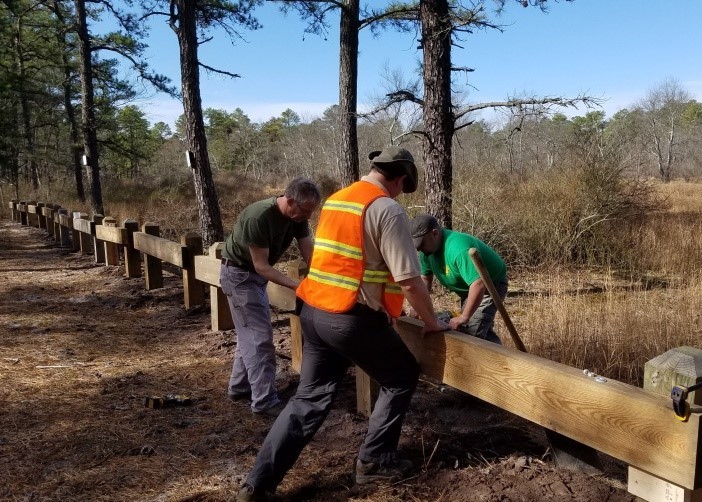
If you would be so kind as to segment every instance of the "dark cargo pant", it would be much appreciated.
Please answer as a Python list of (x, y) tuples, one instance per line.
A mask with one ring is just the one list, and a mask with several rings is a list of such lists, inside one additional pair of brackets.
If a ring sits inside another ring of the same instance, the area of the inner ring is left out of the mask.
[(222, 265), (220, 275), (221, 288), (227, 297), (237, 337), (237, 344), (228, 389), (230, 395), (251, 393), (252, 411), (262, 411), (275, 405), (280, 402), (276, 389), (276, 357), (270, 315), (270, 308), (266, 288), (268, 281), (260, 275), (234, 266)]
[(297, 459), (304, 446), (310, 441), (325, 419), (333, 402), (339, 380), (343, 377), (350, 363), (354, 363), (380, 384), (380, 393), (369, 421), (368, 431), (358, 456), (362, 461), (384, 463), (393, 459), (396, 453), (403, 421), (418, 381), (419, 367), (414, 357), (390, 324), (386, 315), (359, 304), (350, 311), (342, 314), (329, 313), (306, 305), (302, 307), (301, 320), (304, 342), (300, 381), (296, 395), (290, 400), (273, 425), (258, 454), (253, 468), (245, 482), (256, 489), (273, 492)]

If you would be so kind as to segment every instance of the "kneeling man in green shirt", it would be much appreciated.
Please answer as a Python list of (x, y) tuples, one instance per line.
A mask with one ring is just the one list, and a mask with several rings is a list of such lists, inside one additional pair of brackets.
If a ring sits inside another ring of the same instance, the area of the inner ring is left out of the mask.
[(445, 287), (458, 295), (461, 301), (461, 313), (450, 319), (449, 325), (452, 329), (467, 333), (494, 343), (501, 343), (493, 328), (497, 308), (473, 263), (469, 253), (470, 248), (476, 248), (502, 300), (506, 297), (508, 287), (507, 268), (501, 257), (492, 249), (479, 239), (471, 235), (442, 228), (437, 219), (428, 214), (418, 214), (411, 222), (411, 231), (415, 246), (419, 253), (422, 277), (431, 292), (434, 277)]

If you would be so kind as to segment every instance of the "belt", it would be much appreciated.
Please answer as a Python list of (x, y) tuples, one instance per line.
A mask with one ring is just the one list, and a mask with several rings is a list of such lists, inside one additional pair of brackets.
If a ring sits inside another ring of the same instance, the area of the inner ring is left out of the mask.
[(372, 308), (364, 304), (359, 303), (355, 303), (355, 305), (348, 311), (344, 313), (347, 314), (364, 317), (368, 317), (368, 316), (377, 318), (380, 322), (387, 322), (388, 324), (392, 324), (392, 319), (386, 312), (372, 309)]
[(224, 266), (231, 267), (241, 268), (246, 270), (246, 268), (230, 259), (226, 258), (221, 258), (221, 262)]

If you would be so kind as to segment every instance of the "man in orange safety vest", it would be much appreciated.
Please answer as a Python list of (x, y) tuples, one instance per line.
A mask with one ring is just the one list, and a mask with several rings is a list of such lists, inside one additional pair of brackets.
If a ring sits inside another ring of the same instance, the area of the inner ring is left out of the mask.
[(255, 463), (237, 497), (241, 501), (265, 500), (272, 495), (305, 446), (320, 427), (329, 412), (339, 380), (344, 376), (349, 365), (354, 364), (380, 384), (379, 396), (369, 421), (368, 431), (355, 463), (355, 481), (360, 484), (381, 480), (390, 480), (405, 476), (412, 467), (411, 461), (398, 458), (397, 451), (402, 424), (419, 377), (419, 365), (390, 323), (392, 319), (400, 316), (405, 297), (425, 324), (425, 332), (447, 330), (449, 325), (437, 319), (427, 288), (421, 278), (421, 271), (409, 227), (409, 218), (404, 210), (394, 199), (402, 193), (411, 193), (417, 189), (418, 175), (413, 156), (405, 149), (395, 145), (369, 154), (371, 169), (367, 176), (330, 196), (323, 206), (315, 235), (314, 247), (309, 273), (297, 289), (297, 295), (303, 302), (300, 315), (304, 341), (300, 382), (296, 393), (279, 415), (258, 453)]

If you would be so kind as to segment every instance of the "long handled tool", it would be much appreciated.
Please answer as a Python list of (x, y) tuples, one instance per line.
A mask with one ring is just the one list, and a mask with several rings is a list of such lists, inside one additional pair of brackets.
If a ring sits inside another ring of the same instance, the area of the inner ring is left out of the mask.
[[(559, 466), (591, 474), (597, 474), (601, 473), (600, 463), (597, 451), (591, 447), (576, 441), (555, 431), (545, 428), (545, 433), (555, 457), (556, 462)], [(470, 248), (469, 254), (481, 278), (501, 315), (518, 350), (527, 353), (526, 348), (518, 334), (488, 273), (476, 248)]]
[(498, 292), (493, 283), (488, 273), (476, 248), (470, 248), (469, 254), (481, 278), (501, 315), (517, 349), (523, 352), (527, 352), (526, 348), (518, 334), (506, 310)]

